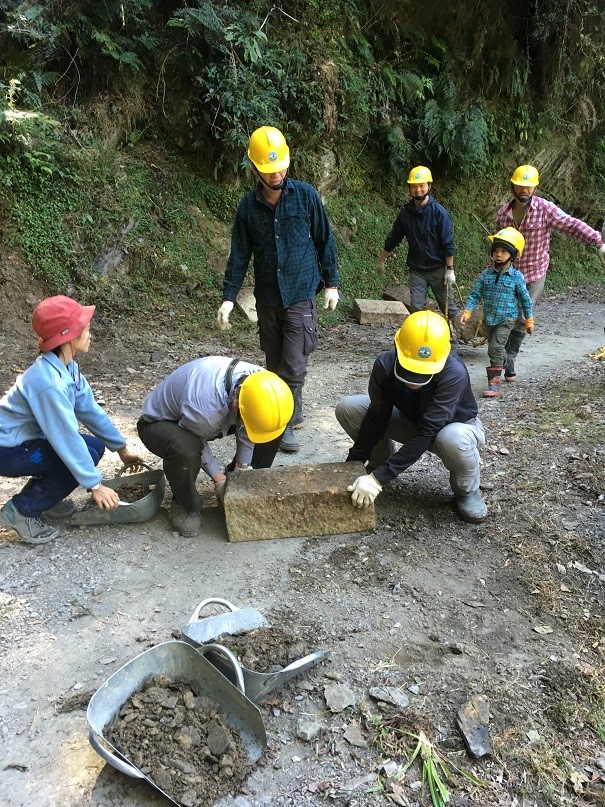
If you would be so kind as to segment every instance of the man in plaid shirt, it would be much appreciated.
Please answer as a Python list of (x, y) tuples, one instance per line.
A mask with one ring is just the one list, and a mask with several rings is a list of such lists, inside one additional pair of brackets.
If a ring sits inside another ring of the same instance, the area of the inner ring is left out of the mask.
[(292, 391), (295, 405), (293, 416), (284, 433), (280, 446), (283, 451), (296, 452), (301, 447), (292, 429), (302, 423), (302, 389), (307, 371), (308, 357), (317, 347), (316, 294), (324, 288), (324, 309), (334, 310), (338, 301), (338, 274), (335, 242), (327, 215), (318, 193), (310, 184), (287, 177), (290, 160), (289, 149), (282, 133), (273, 127), (263, 126), (253, 132), (250, 138), (248, 153), (257, 182), (256, 188), (245, 194), (238, 205), (223, 286), (223, 301), (217, 316), (218, 328), (229, 329), (229, 316), (253, 256), (254, 265), (254, 292), (258, 317), (260, 345), (266, 357), (266, 367), (283, 379)]
[(500, 392), (500, 378), (505, 359), (505, 346), (516, 321), (519, 309), (523, 312), (524, 318), (523, 322), (527, 333), (533, 333), (532, 302), (526, 287), (523, 274), (512, 265), (523, 256), (524, 239), (520, 232), (513, 227), (501, 229), (497, 234), (488, 237), (492, 244), (491, 252), (492, 265), (483, 271), (476, 282), (460, 318), (463, 325), (470, 319), (473, 310), (483, 301), (483, 319), (488, 331), (488, 353), (491, 365), (487, 367), (488, 387), (482, 397), (496, 397)]
[[(539, 183), (538, 169), (530, 165), (521, 165), (513, 173), (510, 180), (514, 199), (498, 211), (496, 226), (498, 230), (508, 227), (515, 227), (525, 238), (525, 248), (523, 256), (515, 261), (515, 267), (522, 272), (534, 307), (538, 303), (544, 288), (546, 274), (549, 267), (549, 252), (551, 233), (554, 230), (585, 244), (593, 244), (598, 250), (599, 258), (605, 264), (605, 248), (601, 234), (580, 220), (565, 213), (553, 203), (533, 194)], [(514, 362), (525, 336), (523, 318), (518, 318), (506, 344), (505, 379), (515, 380)]]

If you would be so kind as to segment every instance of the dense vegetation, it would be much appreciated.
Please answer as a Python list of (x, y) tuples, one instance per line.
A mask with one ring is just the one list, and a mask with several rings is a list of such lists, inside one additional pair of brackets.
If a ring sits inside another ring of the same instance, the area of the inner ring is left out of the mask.
[[(478, 0), (477, 4), (372, 0), (294, 0), (288, 3), (155, 0), (57, 0), (22, 2), (0, 2), (0, 225), (5, 241), (4, 260), (19, 260), (54, 292), (72, 287), (128, 310), (172, 307), (176, 312), (210, 310), (217, 304), (234, 205), (249, 179), (244, 154), (249, 132), (267, 122), (284, 130), (292, 147), (294, 174), (320, 185), (338, 237), (344, 291), (350, 296), (378, 296), (386, 284), (404, 278), (403, 254), (391, 262), (387, 276), (377, 277), (373, 263), (403, 195), (407, 170), (419, 161), (433, 167), (436, 195), (454, 215), (459, 254), (458, 278), (469, 283), (486, 259), (485, 231), (493, 227), (496, 207), (507, 197), (509, 172), (520, 162), (532, 162), (541, 169), (541, 192), (596, 227), (605, 207), (605, 30), (596, 0)], [(604, 279), (593, 251), (555, 239), (551, 287)]]

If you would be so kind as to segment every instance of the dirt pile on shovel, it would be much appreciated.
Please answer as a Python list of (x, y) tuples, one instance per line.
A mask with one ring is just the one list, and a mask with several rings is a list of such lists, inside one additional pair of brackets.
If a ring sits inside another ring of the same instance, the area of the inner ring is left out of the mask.
[(254, 629), (238, 635), (222, 634), (216, 641), (231, 650), (243, 666), (256, 672), (265, 673), (271, 673), (279, 671), (291, 663), (313, 652), (312, 648), (303, 640), (274, 627)]
[(158, 787), (183, 807), (207, 807), (229, 792), (237, 791), (249, 774), (252, 767), (239, 735), (230, 728), (212, 700), (197, 697), (189, 686), (175, 681), (164, 675), (154, 675), (147, 679), (141, 691), (132, 695), (121, 708), (118, 717), (106, 733), (107, 739)]

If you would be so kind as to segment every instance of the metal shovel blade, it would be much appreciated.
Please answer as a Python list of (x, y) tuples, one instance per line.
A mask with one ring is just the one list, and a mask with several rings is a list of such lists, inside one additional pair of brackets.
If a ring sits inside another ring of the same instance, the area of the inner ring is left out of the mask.
[(144, 779), (174, 803), (172, 799), (104, 737), (104, 731), (114, 720), (129, 697), (141, 689), (146, 680), (153, 675), (162, 674), (189, 685), (198, 696), (208, 698), (213, 701), (229, 725), (238, 733), (249, 760), (254, 763), (264, 752), (267, 742), (266, 733), (260, 713), (255, 705), (240, 691), (210, 662), (187, 643), (178, 641), (169, 641), (156, 646), (137, 656), (114, 673), (91, 698), (87, 711), (87, 717), (90, 728), (89, 739), (92, 746), (105, 761), (121, 772), (134, 778)]

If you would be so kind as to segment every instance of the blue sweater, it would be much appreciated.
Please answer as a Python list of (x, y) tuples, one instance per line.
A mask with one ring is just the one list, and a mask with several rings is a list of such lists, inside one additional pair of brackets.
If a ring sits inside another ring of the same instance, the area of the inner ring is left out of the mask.
[(82, 423), (92, 434), (101, 439), (110, 450), (116, 451), (125, 446), (126, 441), (105, 412), (96, 402), (92, 391), (84, 376), (80, 375), (77, 363), (73, 360), (66, 366), (53, 352), (46, 352), (39, 355), (34, 363), (19, 377), (11, 388), (0, 400), (0, 447), (15, 447), (36, 439), (46, 439), (82, 487), (90, 488), (102, 481), (102, 475), (93, 462), (85, 442), (79, 432), (78, 422)]
[(385, 240), (384, 249), (390, 253), (400, 244), (404, 237), (408, 240), (407, 266), (416, 272), (426, 272), (445, 267), (445, 258), (455, 255), (452, 220), (447, 210), (435, 201), (431, 196), (426, 204), (418, 209), (412, 200), (402, 207), (392, 227)]

